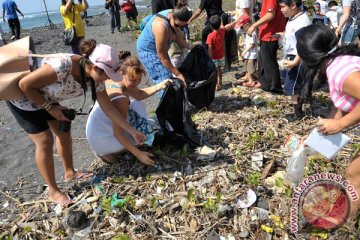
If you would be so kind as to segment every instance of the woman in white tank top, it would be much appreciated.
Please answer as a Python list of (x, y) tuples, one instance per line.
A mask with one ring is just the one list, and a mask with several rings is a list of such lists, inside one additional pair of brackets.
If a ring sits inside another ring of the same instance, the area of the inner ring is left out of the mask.
[[(100, 157), (105, 162), (110, 164), (116, 162), (114, 155), (124, 150), (128, 150), (138, 158), (143, 163), (147, 165), (153, 165), (156, 163), (151, 159), (152, 154), (148, 152), (142, 151), (136, 146), (134, 139), (121, 128), (113, 124), (111, 120), (107, 117), (97, 103), (96, 103), (87, 121), (86, 130), (86, 134), (89, 145), (96, 155)], [(143, 75), (145, 75), (145, 70), (137, 57), (129, 56), (124, 59), (120, 70), (123, 76), (123, 80), (121, 82), (117, 82), (110, 80), (106, 80), (106, 91), (115, 107), (119, 110), (121, 118), (128, 120), (128, 113), (130, 109), (135, 111), (142, 117), (146, 119), (147, 118), (145, 108), (141, 100), (148, 98), (157, 92), (166, 88), (166, 87), (172, 80), (166, 80), (154, 86), (142, 89), (137, 87), (140, 83)], [(130, 101), (131, 96), (134, 100)]]

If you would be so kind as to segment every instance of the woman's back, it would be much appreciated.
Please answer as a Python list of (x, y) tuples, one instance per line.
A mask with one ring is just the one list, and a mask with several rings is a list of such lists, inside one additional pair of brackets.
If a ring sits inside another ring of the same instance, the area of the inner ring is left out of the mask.
[[(155, 37), (152, 30), (152, 26), (154, 21), (157, 16), (155, 15), (151, 17), (151, 18), (147, 23), (141, 33), (137, 41), (137, 51), (151, 51), (156, 52)], [(171, 35), (170, 26), (169, 22), (165, 20), (166, 21), (163, 21), (169, 35), (168, 44), (170, 48), (171, 40)], [(165, 10), (158, 13), (159, 14), (165, 17), (173, 10), (171, 9), (167, 9), (169, 10)], [(163, 24), (159, 22), (158, 24)]]

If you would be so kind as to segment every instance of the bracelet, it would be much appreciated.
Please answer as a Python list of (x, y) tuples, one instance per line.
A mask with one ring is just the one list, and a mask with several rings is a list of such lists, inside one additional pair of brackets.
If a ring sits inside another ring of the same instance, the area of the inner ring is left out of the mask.
[(52, 105), (50, 102), (46, 101), (41, 105), (41, 109), (42, 108), (47, 111), (51, 109)]

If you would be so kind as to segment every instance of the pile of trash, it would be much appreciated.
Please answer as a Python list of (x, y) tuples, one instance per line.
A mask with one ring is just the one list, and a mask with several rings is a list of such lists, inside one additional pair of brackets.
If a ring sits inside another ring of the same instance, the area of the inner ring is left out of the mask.
[[(220, 240), (247, 239), (358, 239), (358, 222), (350, 221), (336, 231), (329, 232), (309, 227), (301, 229), (296, 235), (290, 231), (290, 212), (294, 183), (287, 178), (287, 162), (299, 145), (298, 141), (303, 136), (309, 134), (314, 127), (318, 116), (324, 117), (330, 112), (331, 104), (325, 93), (316, 93), (311, 106), (306, 106), (307, 117), (299, 120), (291, 119), (292, 109), (284, 96), (276, 96), (259, 91), (223, 84), (228, 88), (216, 97), (209, 110), (204, 110), (194, 113), (192, 117), (207, 145), (196, 149), (186, 146), (177, 150), (172, 147), (149, 149), (156, 157), (156, 166), (148, 167), (143, 165), (128, 153), (121, 155), (119, 163), (110, 166), (96, 160), (89, 168), (97, 174), (93, 178), (87, 181), (62, 185), (62, 190), (73, 197), (75, 204), (66, 209), (46, 201), (46, 192), (40, 197), (29, 202), (22, 202), (7, 191), (0, 192), (6, 198), (6, 202), (1, 208), (1, 212), (8, 217), (0, 220), (0, 240), (9, 235), (21, 239), (196, 239)], [(359, 132), (352, 130), (345, 133), (353, 139), (330, 161), (318, 154), (305, 157), (303, 172), (298, 175), (298, 180), (317, 172), (334, 172), (345, 177), (346, 167), (353, 156), (360, 148)]]

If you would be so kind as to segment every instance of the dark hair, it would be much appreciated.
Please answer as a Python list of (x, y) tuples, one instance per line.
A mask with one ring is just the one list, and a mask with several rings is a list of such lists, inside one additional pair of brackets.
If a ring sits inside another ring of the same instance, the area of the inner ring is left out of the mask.
[(187, 5), (188, 5), (186, 1), (184, 0), (179, 0), (176, 6), (175, 7), (172, 12), (173, 14), (174, 19), (177, 19), (181, 21), (186, 21), (186, 22), (191, 18), (192, 14), (190, 10), (188, 9)]
[(131, 52), (129, 51), (119, 51), (118, 54), (118, 58), (123, 61), (128, 57), (131, 56)]
[[(62, 0), (62, 5), (66, 5), (66, 4), (68, 0)], [(72, 3), (73, 4), (74, 4), (73, 0)]]
[(306, 101), (310, 97), (314, 79), (317, 78), (321, 81), (327, 81), (326, 72), (327, 65), (335, 58), (341, 55), (360, 56), (360, 50), (356, 45), (352, 44), (341, 47), (337, 47), (338, 43), (338, 39), (336, 36), (334, 31), (326, 26), (321, 24), (316, 24), (314, 25), (310, 25), (301, 29), (296, 32), (297, 45), (296, 46), (298, 54), (302, 60), (303, 69), (301, 75), (304, 81), (304, 84), (301, 91), (300, 100), (302, 102)]
[(218, 30), (220, 28), (221, 24), (221, 20), (219, 16), (218, 15), (214, 15), (212, 16), (211, 16), (209, 20), (210, 24), (213, 29)]
[(80, 47), (79, 45), (81, 55), (87, 58), (89, 57), (95, 48), (96, 48), (97, 44), (96, 40), (92, 39), (87, 39), (89, 40), (84, 40), (80, 43)]
[(335, 1), (331, 1), (328, 3), (328, 7), (338, 6), (338, 3)]
[(279, 0), (279, 3), (282, 3), (288, 6), (289, 6), (293, 3), (295, 3), (298, 8), (301, 7), (302, 3), (303, 4), (301, 0)]

